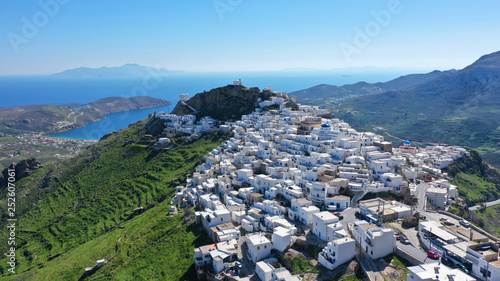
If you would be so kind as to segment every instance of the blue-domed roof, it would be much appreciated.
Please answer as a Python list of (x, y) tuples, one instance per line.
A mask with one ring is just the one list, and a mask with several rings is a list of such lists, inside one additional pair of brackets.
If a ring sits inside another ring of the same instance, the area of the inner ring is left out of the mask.
[(330, 125), (325, 123), (326, 124), (324, 124), (320, 127), (327, 128), (332, 127)]
[(407, 141), (404, 142), (404, 144), (410, 145), (411, 143), (411, 142), (407, 140)]

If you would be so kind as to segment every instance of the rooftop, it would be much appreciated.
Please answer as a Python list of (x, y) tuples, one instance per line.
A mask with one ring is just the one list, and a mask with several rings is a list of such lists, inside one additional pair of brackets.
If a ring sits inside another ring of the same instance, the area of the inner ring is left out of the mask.
[(255, 234), (247, 236), (247, 239), (251, 244), (255, 245), (259, 245), (264, 244), (271, 243), (264, 235), (259, 233), (260, 234)]

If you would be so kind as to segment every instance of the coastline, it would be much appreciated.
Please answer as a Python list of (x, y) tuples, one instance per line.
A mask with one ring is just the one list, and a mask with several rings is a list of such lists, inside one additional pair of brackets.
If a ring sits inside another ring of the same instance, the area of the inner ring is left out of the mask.
[(62, 139), (78, 141), (88, 141), (97, 142), (103, 136), (108, 133), (121, 130), (131, 124), (148, 117), (145, 111), (150, 111), (154, 108), (156, 112), (165, 111), (172, 103), (169, 104), (130, 110), (121, 111), (105, 114), (103, 118), (94, 122), (91, 122), (77, 128), (55, 132), (45, 133), (44, 136), (49, 138), (58, 139)]

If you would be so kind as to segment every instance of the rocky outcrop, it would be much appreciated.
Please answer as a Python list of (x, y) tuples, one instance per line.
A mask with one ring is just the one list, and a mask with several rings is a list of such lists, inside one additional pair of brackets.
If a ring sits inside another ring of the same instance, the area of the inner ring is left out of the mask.
[(240, 119), (242, 115), (249, 114), (259, 107), (259, 100), (268, 100), (272, 95), (272, 93), (268, 91), (260, 91), (259, 88), (247, 88), (243, 86), (235, 85), (227, 85), (229, 86), (213, 89), (208, 92), (199, 93), (187, 101), (183, 102), (179, 101), (172, 112), (174, 114), (180, 115), (191, 114), (195, 114), (198, 119), (205, 116), (209, 116), (221, 120), (235, 120)]
[(470, 150), (470, 156), (463, 156), (455, 161), (453, 164), (443, 169), (443, 172), (447, 172), (450, 176), (455, 177), (458, 173), (462, 172), (468, 174), (474, 174), (480, 177), (485, 179), (489, 182), (496, 184), (500, 188), (500, 174), (498, 170), (492, 167), (482, 160), (482, 158), (478, 152), (474, 150)]
[(152, 135), (156, 136), (160, 135), (163, 131), (165, 127), (164, 122), (162, 119), (155, 118), (151, 118), (145, 125), (146, 133)]
[(11, 169), (15, 171), (15, 178), (17, 182), (19, 180), (30, 175), (39, 168), (41, 167), (41, 163), (37, 160), (35, 158), (31, 158), (26, 160), (22, 160), (18, 163), (12, 163), (9, 167), (4, 169), (0, 175), (0, 189), (5, 187), (6, 186), (7, 186), (9, 175), (7, 170)]

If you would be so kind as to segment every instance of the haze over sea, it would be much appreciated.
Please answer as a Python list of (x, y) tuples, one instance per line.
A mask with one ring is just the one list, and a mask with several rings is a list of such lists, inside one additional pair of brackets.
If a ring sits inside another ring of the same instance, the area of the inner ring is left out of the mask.
[(181, 93), (188, 93), (192, 96), (200, 92), (227, 85), (240, 78), (246, 87), (258, 87), (262, 89), (269, 86), (278, 91), (286, 91), (290, 92), (307, 88), (320, 84), (327, 84), (340, 86), (361, 81), (370, 82), (384, 82), (409, 73), (401, 71), (368, 72), (344, 73), (330, 71), (324, 72), (308, 71), (310, 72), (235, 72), (199, 73), (182, 73), (163, 76), (147, 77), (146, 84), (143, 77), (113, 78), (66, 78), (50, 76), (0, 76), (0, 108), (36, 104), (66, 104), (75, 102), (86, 103), (102, 98), (115, 96), (128, 97), (142, 95), (160, 98), (172, 102), (171, 106), (160, 107), (108, 114), (105, 119), (80, 128), (56, 134), (50, 136), (62, 138), (96, 140), (107, 133), (127, 127), (131, 123), (146, 118), (148, 113), (156, 111), (162, 111), (166, 112), (173, 109)]

